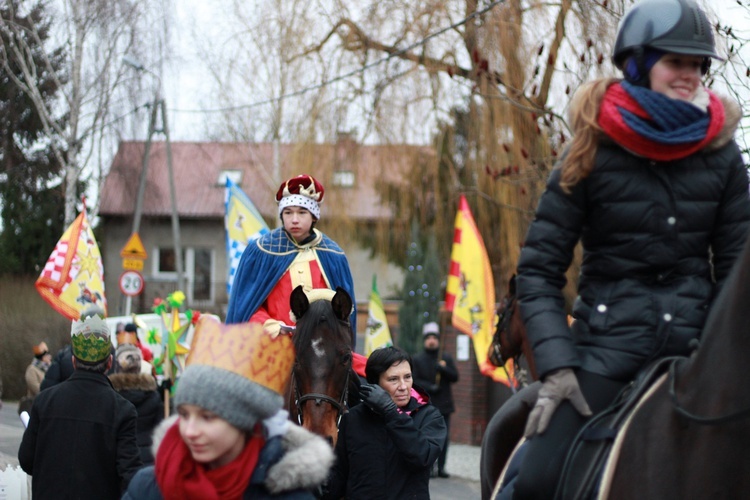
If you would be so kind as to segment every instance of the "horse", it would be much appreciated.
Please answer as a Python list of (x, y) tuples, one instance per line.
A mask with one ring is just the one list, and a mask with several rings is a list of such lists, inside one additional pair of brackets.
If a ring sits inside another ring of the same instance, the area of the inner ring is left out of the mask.
[(511, 358), (514, 362), (514, 366), (519, 367), (519, 359), (522, 354), (525, 358), (532, 381), (538, 379), (531, 346), (528, 341), (524, 324), (522, 320), (516, 294), (516, 278), (514, 274), (510, 279), (508, 285), (508, 291), (497, 310), (498, 320), (495, 332), (488, 353), (488, 359), (494, 366), (501, 367)]
[[(509, 400), (495, 413), (488, 423), (481, 444), (480, 471), (480, 479), (482, 498), (488, 499), (508, 459), (522, 436), (528, 414), (535, 404), (540, 382), (528, 384)], [(508, 290), (498, 309), (498, 320), (495, 333), (489, 348), (488, 359), (494, 366), (502, 366), (511, 358), (514, 362), (514, 366), (519, 367), (519, 358), (524, 355), (529, 373), (534, 382), (538, 379), (532, 352), (521, 316), (516, 295), (516, 276), (512, 275), (508, 283)]]
[(620, 451), (610, 455), (600, 498), (742, 498), (750, 489), (750, 463), (747, 459), (747, 451), (750, 447), (750, 387), (744, 382), (750, 358), (750, 336), (748, 332), (748, 309), (750, 305), (750, 239), (748, 239), (727, 281), (715, 301), (701, 335), (699, 347), (691, 357), (673, 361), (668, 371), (632, 416), (625, 433), (620, 433), (612, 448)]
[(291, 294), (290, 305), (297, 322), (292, 338), (296, 353), (287, 394), (287, 408), (290, 414), (290, 419), (310, 431), (324, 437), (334, 447), (336, 443), (339, 421), (348, 408), (350, 392), (356, 392), (356, 375), (352, 370), (351, 326), (349, 320), (352, 309), (352, 299), (345, 290), (339, 287), (331, 300), (317, 300), (310, 302), (302, 287), (298, 286)]
[[(746, 456), (750, 441), (750, 387), (743, 382), (750, 356), (750, 337), (747, 333), (747, 311), (750, 304), (750, 239), (748, 239), (721, 292), (715, 300), (703, 329), (698, 347), (690, 357), (678, 357), (662, 360), (667, 365), (662, 374), (634, 404), (634, 410), (624, 421), (612, 443), (603, 469), (577, 498), (618, 499), (644, 498), (742, 498), (750, 488), (750, 464)], [(562, 477), (561, 486), (565, 485), (567, 478)]]

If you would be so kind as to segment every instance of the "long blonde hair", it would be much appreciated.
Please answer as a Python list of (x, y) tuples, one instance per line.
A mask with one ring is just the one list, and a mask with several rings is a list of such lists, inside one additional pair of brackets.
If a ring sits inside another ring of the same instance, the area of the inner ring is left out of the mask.
[(573, 139), (567, 153), (561, 161), (561, 176), (560, 185), (565, 192), (569, 193), (571, 188), (587, 177), (593, 169), (595, 156), (599, 142), (603, 134), (602, 130), (598, 123), (598, 117), (602, 100), (608, 87), (620, 80), (613, 78), (595, 80), (582, 85), (572, 99), (569, 113), (573, 134)]

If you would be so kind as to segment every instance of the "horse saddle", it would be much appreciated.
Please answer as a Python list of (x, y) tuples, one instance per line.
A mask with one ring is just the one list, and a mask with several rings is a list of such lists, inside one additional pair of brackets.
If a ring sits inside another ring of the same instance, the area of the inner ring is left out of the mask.
[[(605, 473), (605, 469), (615, 467), (617, 450), (613, 446), (619, 434), (627, 431), (625, 424), (638, 407), (640, 401), (646, 397), (655, 383), (660, 383), (671, 364), (678, 358), (668, 357), (656, 361), (640, 372), (634, 381), (624, 388), (609, 408), (592, 417), (575, 437), (566, 457), (554, 499), (592, 499), (597, 497), (600, 487), (604, 485), (602, 478)], [(509, 459), (505, 469), (491, 498), (502, 500), (513, 497), (514, 481), (527, 445), (527, 441), (521, 441)]]
[(646, 396), (653, 385), (659, 381), (676, 358), (669, 357), (655, 361), (640, 373), (636, 379), (624, 389), (609, 408), (591, 418), (576, 436), (566, 458), (555, 498), (560, 499), (587, 499), (596, 498), (606, 468), (615, 462), (616, 457), (611, 455), (618, 452), (613, 446), (619, 433), (628, 431), (624, 425), (636, 410), (640, 401)]

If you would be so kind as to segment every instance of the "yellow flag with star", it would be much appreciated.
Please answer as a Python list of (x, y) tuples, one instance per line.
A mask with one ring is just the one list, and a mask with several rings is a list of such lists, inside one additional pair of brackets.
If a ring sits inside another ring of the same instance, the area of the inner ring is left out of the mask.
[(489, 362), (487, 353), (492, 340), (495, 323), (495, 292), (492, 270), (483, 240), (477, 227), (465, 196), (461, 195), (456, 216), (450, 267), (446, 287), (446, 309), (452, 313), (452, 325), (458, 330), (471, 337), (479, 369), (482, 374), (510, 387), (516, 384), (515, 379), (513, 361), (509, 359), (505, 367), (495, 367)]
[(100, 251), (84, 209), (67, 229), (57, 243), (35, 284), (37, 290), (45, 301), (61, 314), (72, 320), (78, 320), (83, 310), (93, 305), (100, 306), (106, 313), (107, 307), (104, 287), (103, 266)]

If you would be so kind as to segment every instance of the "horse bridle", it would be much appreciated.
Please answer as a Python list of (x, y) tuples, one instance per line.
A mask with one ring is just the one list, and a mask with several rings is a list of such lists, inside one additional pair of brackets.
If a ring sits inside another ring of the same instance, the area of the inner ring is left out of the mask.
[(297, 418), (299, 426), (303, 424), (303, 416), (302, 405), (305, 401), (314, 400), (316, 405), (319, 406), (324, 402), (329, 404), (337, 410), (337, 415), (336, 424), (338, 429), (342, 415), (347, 412), (348, 394), (348, 388), (351, 370), (351, 368), (347, 371), (344, 383), (344, 388), (342, 392), (341, 397), (337, 400), (323, 393), (308, 393), (300, 395), (299, 390), (299, 386), (296, 378), (296, 374), (293, 374), (293, 378), (295, 399), (295, 404), (297, 411)]
[(496, 336), (493, 340), (492, 346), (496, 357), (504, 366), (504, 360), (501, 354), (500, 334), (505, 331), (506, 333), (509, 328), (513, 310), (516, 300), (515, 296), (505, 297), (505, 302), (503, 310), (498, 320), (496, 331)]

